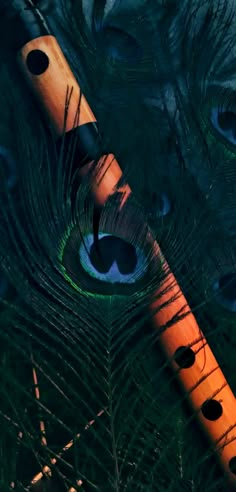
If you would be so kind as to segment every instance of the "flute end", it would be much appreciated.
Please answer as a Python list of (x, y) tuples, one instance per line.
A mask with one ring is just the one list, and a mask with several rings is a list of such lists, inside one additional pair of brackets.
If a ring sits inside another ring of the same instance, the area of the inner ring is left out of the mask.
[(37, 8), (37, 2), (30, 0), (14, 0), (10, 2), (4, 0), (0, 1), (1, 39), (3, 36), (4, 40), (3, 45), (9, 49), (14, 51), (14, 54), (23, 48), (24, 45), (36, 38), (50, 34), (50, 30), (43, 16)]

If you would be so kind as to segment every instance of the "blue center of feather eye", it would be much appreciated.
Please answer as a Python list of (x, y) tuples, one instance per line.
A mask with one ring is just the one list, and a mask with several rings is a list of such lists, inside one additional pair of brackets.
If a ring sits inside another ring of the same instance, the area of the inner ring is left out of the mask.
[(230, 111), (225, 111), (223, 112), (219, 112), (218, 115), (218, 123), (222, 130), (227, 131), (232, 130), (235, 135), (236, 129), (236, 115), (234, 112)]
[(3, 175), (5, 179), (6, 185), (8, 190), (12, 190), (15, 186), (17, 182), (17, 167), (15, 161), (12, 156), (9, 150), (2, 146), (0, 146), (0, 173), (1, 177)]
[(141, 54), (141, 47), (137, 42), (134, 37), (129, 34), (121, 29), (114, 26), (105, 26), (99, 33), (101, 41), (102, 46), (102, 50), (105, 51), (107, 56), (111, 58), (115, 59), (119, 61), (124, 61), (133, 62), (140, 58)]
[(113, 264), (116, 263), (120, 273), (124, 275), (133, 273), (137, 264), (137, 257), (135, 247), (118, 237), (112, 236), (105, 236), (98, 240), (98, 253), (94, 244), (92, 246), (90, 250), (90, 259), (92, 264), (97, 271), (101, 273), (108, 273), (112, 267)]
[(215, 282), (213, 286), (213, 290), (215, 294), (217, 302), (222, 306), (228, 310), (232, 312), (236, 312), (236, 274), (234, 273), (230, 273), (221, 277), (219, 280)]
[(215, 129), (230, 142), (235, 145), (236, 145), (236, 112), (225, 109), (225, 111), (223, 108), (219, 110), (218, 108), (213, 108), (212, 110), (211, 117), (211, 121)]
[(84, 244), (81, 245), (79, 253), (81, 264), (85, 271), (97, 279), (103, 281), (113, 283), (133, 283), (142, 277), (147, 268), (147, 262), (145, 257), (139, 248), (135, 247), (130, 243), (118, 237), (104, 233), (100, 233), (98, 243), (96, 246), (94, 243), (94, 238), (92, 234), (87, 235), (84, 239)]

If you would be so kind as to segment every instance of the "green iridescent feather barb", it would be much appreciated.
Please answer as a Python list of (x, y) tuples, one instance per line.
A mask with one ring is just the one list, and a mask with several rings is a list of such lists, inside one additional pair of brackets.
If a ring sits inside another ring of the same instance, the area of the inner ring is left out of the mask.
[(64, 135), (56, 142), (51, 128), (23, 77), (13, 48), (17, 33), (10, 34), (11, 10), (0, 30), (0, 98), (1, 110), (0, 133), (0, 252), (1, 264), (0, 287), (0, 382), (0, 490), (7, 491), (148, 491), (226, 491), (229, 486), (212, 446), (202, 431), (197, 418), (188, 403), (189, 397), (180, 387), (160, 344), (160, 334), (178, 322), (176, 317), (159, 331), (153, 328), (150, 300), (164, 280), (163, 258), (157, 258), (147, 240), (149, 226), (180, 286), (234, 394), (236, 390), (235, 365), (236, 280), (235, 263), (235, 174), (236, 130), (235, 85), (235, 37), (236, 7), (234, 2), (222, 0), (166, 1), (142, 0), (78, 0), (52, 2), (41, 0), (35, 2), (56, 36), (72, 70), (97, 119), (104, 148), (114, 153), (122, 169), (124, 183), (128, 181), (133, 193), (120, 212), (122, 193), (114, 193), (99, 210), (94, 203), (91, 186), (92, 171), (83, 177), (73, 156), (77, 146)]

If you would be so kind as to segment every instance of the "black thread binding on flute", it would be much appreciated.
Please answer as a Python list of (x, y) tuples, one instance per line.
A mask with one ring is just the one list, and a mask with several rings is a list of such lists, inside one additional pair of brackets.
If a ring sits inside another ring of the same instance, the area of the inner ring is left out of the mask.
[(45, 20), (31, 0), (17, 0), (1, 3), (0, 10), (0, 16), (2, 23), (0, 29), (6, 33), (8, 44), (12, 50), (17, 51), (23, 48), (24, 45), (33, 40), (39, 37), (51, 34), (50, 30)]
[(79, 126), (65, 133), (63, 137), (64, 141), (64, 152), (66, 156), (69, 151), (73, 140), (73, 162), (75, 162), (76, 166), (80, 168), (92, 161), (97, 161), (104, 153), (102, 148), (101, 139), (97, 127), (96, 123), (90, 122)]

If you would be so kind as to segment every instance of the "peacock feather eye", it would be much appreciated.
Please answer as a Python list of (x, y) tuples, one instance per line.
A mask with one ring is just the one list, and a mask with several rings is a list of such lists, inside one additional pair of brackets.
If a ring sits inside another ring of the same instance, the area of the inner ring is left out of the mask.
[(122, 295), (133, 291), (132, 287), (136, 287), (146, 275), (148, 270), (148, 259), (146, 253), (139, 247), (121, 237), (105, 232), (99, 232), (98, 241), (94, 242), (94, 235), (91, 233), (84, 234), (82, 239), (78, 228), (73, 228), (61, 249), (60, 258), (64, 273), (66, 278), (76, 290), (83, 289), (89, 292), (106, 294), (115, 293)]
[(160, 203), (158, 211), (158, 216), (160, 217), (164, 217), (170, 213), (171, 209), (171, 201), (168, 195), (164, 192), (163, 192), (160, 197)]
[(136, 39), (127, 32), (123, 30), (118, 27), (110, 25), (104, 25), (99, 32), (99, 43), (100, 47), (105, 53), (108, 58), (119, 61), (132, 63), (137, 62), (137, 60), (141, 58), (142, 52), (141, 48), (139, 44)]
[(231, 312), (236, 312), (236, 273), (227, 273), (221, 277), (215, 282), (213, 286), (213, 290), (215, 298), (219, 305), (223, 307), (227, 310)]
[(16, 186), (17, 180), (17, 168), (16, 163), (11, 153), (6, 147), (2, 146), (0, 146), (0, 171), (1, 181), (3, 178), (4, 182), (4, 186), (6, 186), (7, 190), (10, 191)]
[(149, 216), (151, 220), (153, 220), (165, 217), (171, 212), (172, 205), (171, 200), (169, 196), (166, 192), (162, 192), (158, 194), (154, 192), (152, 195), (152, 203), (151, 208), (148, 213), (148, 217)]
[(214, 107), (211, 112), (211, 122), (215, 130), (229, 142), (234, 145), (236, 145), (236, 114), (234, 111), (224, 108), (220, 108)]

